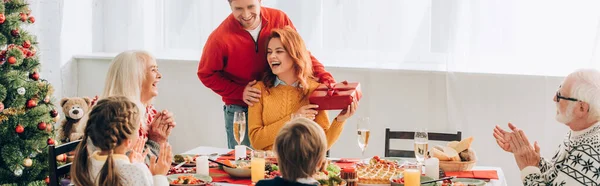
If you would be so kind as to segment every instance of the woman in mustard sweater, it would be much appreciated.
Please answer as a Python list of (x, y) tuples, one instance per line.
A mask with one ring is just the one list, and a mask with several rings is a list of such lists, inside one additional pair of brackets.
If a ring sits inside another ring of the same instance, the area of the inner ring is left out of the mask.
[(273, 30), (268, 40), (267, 53), (267, 60), (270, 68), (267, 71), (262, 81), (257, 82), (253, 87), (261, 91), (259, 102), (249, 107), (248, 124), (249, 137), (252, 147), (256, 149), (267, 150), (271, 150), (279, 130), (294, 116), (300, 116), (312, 119), (322, 127), (327, 137), (328, 149), (336, 142), (339, 137), (346, 119), (353, 115), (358, 106), (356, 100), (339, 114), (331, 123), (326, 111), (316, 111), (317, 105), (310, 105), (308, 97), (319, 85), (312, 75), (311, 59), (308, 51), (301, 37), (295, 30), (288, 26), (282, 29), (277, 29)]

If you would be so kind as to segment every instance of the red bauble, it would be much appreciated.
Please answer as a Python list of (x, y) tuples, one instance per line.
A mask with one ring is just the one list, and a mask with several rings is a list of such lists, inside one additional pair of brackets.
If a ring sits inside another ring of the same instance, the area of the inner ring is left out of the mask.
[(30, 78), (36, 81), (39, 80), (39, 75), (40, 77), (39, 73), (35, 72), (31, 74), (30, 73)]
[(17, 60), (16, 59), (14, 56), (12, 56), (8, 58), (9, 65), (10, 64), (15, 64)]
[(32, 108), (37, 106), (37, 102), (34, 100), (28, 100), (27, 103), (27, 108)]
[(0, 24), (3, 24), (4, 23), (6, 18), (4, 14), (0, 14)]
[(27, 21), (27, 15), (24, 13), (20, 13), (20, 20), (24, 22)]
[(28, 40), (24, 41), (24, 42), (22, 46), (25, 48), (29, 48), (31, 46), (31, 42)]
[(35, 19), (32, 15), (30, 18), (29, 16), (29, 20), (31, 23), (35, 23)]
[(58, 112), (57, 111), (53, 109), (53, 110), (50, 111), (51, 118), (52, 116), (53, 118), (57, 116), (58, 116)]
[(44, 181), (45, 181), (46, 184), (50, 184), (50, 178), (47, 176)]
[(11, 31), (11, 35), (15, 37), (18, 37), (20, 34), (18, 29), (13, 30)]
[(44, 122), (40, 122), (38, 125), (38, 129), (41, 130), (45, 130), (47, 128), (47, 124)]
[(23, 133), (24, 131), (24, 127), (20, 125), (17, 125), (16, 129), (15, 127), (15, 132), (19, 134)]
[(54, 145), (55, 143), (53, 139), (51, 138), (50, 137), (47, 141), (47, 144), (50, 145)]

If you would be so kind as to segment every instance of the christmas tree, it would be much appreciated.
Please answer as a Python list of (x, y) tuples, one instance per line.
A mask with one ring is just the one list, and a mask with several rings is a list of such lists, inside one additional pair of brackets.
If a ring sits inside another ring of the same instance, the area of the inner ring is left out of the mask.
[(35, 19), (30, 13), (27, 2), (23, 0), (0, 0), (0, 138), (0, 185), (46, 185), (48, 181), (48, 144), (54, 144), (54, 136), (53, 125), (58, 119), (58, 114), (52, 102), (52, 87), (47, 81), (40, 78), (40, 62), (36, 50), (37, 42), (35, 37), (26, 31), (25, 26), (35, 23)]

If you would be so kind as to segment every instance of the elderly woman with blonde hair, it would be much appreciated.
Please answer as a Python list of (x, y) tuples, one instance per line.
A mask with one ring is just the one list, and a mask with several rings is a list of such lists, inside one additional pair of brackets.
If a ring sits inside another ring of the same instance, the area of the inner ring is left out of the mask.
[[(138, 133), (142, 140), (147, 140), (146, 145), (154, 155), (158, 155), (160, 144), (166, 143), (171, 131), (176, 125), (172, 113), (166, 110), (159, 112), (155, 109), (152, 103), (154, 99), (158, 94), (158, 85), (163, 75), (159, 71), (155, 58), (147, 52), (143, 51), (126, 51), (117, 55), (110, 64), (106, 77), (104, 90), (101, 98), (113, 96), (123, 96), (128, 98), (137, 105), (140, 110), (140, 117), (140, 125)], [(82, 133), (88, 117), (86, 114), (77, 128), (77, 133)], [(89, 146), (87, 149), (93, 152), (96, 148)]]

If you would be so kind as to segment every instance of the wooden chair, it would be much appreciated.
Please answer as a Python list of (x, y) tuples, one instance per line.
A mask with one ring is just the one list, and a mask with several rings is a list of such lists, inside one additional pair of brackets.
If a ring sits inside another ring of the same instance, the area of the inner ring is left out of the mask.
[(82, 140), (78, 140), (63, 144), (55, 147), (55, 145), (49, 145), (48, 162), (49, 160), (49, 170), (50, 186), (58, 186), (59, 184), (59, 178), (69, 173), (70, 172), (71, 164), (73, 163), (68, 163), (59, 167), (57, 166), (57, 162), (56, 157), (61, 154), (67, 153), (73, 151), (78, 145), (81, 141)]
[[(413, 158), (415, 157), (414, 150), (400, 150), (390, 149), (390, 139), (396, 139), (413, 140), (415, 132), (407, 131), (392, 131), (388, 128), (386, 128), (385, 139), (385, 157), (400, 157)], [(462, 138), (462, 132), (458, 130), (456, 134), (446, 133), (438, 133), (428, 132), (428, 141), (460, 141)]]

